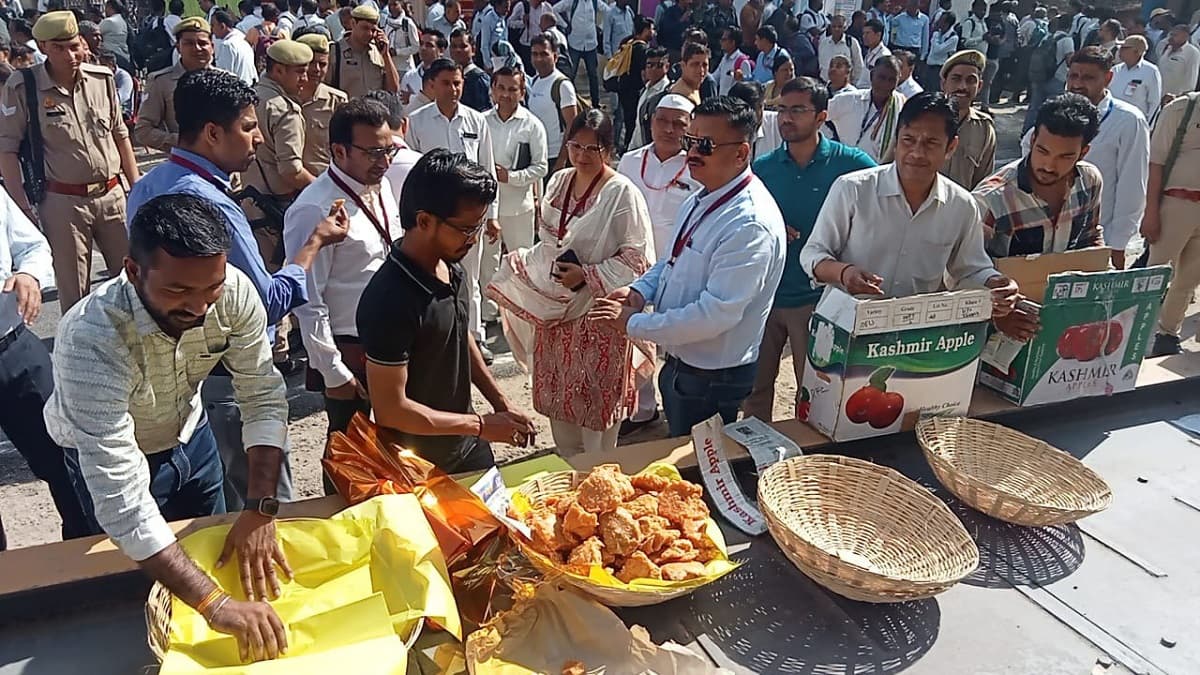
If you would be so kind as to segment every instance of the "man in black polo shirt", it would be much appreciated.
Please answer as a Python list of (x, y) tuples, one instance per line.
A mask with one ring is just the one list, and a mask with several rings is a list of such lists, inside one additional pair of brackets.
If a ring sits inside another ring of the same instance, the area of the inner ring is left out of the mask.
[[(470, 295), (459, 263), (477, 242), (490, 205), (497, 195), (497, 181), (487, 170), (462, 155), (438, 148), (421, 157), (406, 178), (400, 201), (400, 216), (405, 235), (391, 247), (388, 257), (365, 288), (356, 311), (359, 336), (367, 357), (366, 371), (376, 422), (399, 433), (399, 442), (450, 473), (487, 469), (495, 463), (489, 441), (527, 446), (535, 429), (526, 415), (509, 410), (508, 402), (497, 386), (467, 325)], [(481, 416), (472, 410), (470, 384), (474, 384), (497, 412)]]

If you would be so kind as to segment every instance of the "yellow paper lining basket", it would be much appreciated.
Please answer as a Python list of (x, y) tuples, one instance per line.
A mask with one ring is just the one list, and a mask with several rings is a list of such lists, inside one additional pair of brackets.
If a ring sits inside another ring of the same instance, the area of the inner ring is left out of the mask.
[[(707, 522), (706, 535), (720, 552), (720, 557), (706, 563), (706, 575), (678, 582), (650, 579), (636, 579), (629, 583), (623, 582), (599, 566), (593, 566), (587, 576), (572, 573), (534, 549), (528, 540), (513, 531), (513, 539), (535, 567), (550, 579), (561, 578), (563, 582), (608, 606), (629, 607), (652, 605), (683, 596), (723, 576), (737, 567), (737, 563), (729, 560), (726, 544), (717, 524), (710, 518)], [(574, 490), (588, 474), (582, 472), (566, 471), (546, 474), (526, 481), (513, 491), (513, 508), (521, 517), (536, 504), (551, 496)], [(678, 470), (672, 465), (653, 464), (638, 474), (654, 474), (675, 480), (681, 480)]]

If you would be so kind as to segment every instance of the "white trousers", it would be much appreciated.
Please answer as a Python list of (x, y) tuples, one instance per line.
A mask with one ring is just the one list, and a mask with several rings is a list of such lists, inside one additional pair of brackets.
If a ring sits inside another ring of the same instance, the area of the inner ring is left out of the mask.
[(618, 438), (619, 422), (604, 431), (596, 431), (565, 421), (550, 419), (552, 437), (556, 445), (556, 454), (565, 457), (574, 455), (584, 452), (610, 451), (616, 448)]

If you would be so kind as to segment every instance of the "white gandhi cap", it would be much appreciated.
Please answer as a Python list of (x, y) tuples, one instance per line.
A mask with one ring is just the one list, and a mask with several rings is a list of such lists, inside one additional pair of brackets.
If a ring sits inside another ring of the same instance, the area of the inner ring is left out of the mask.
[(664, 109), (679, 110), (689, 114), (693, 112), (695, 106), (691, 100), (684, 96), (674, 93), (663, 96), (657, 104), (656, 109)]

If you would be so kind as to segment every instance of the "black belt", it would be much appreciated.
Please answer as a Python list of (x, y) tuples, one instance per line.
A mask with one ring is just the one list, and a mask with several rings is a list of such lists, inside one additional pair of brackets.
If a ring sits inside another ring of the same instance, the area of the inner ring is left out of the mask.
[(710, 377), (755, 367), (756, 363), (751, 363), (730, 367), (718, 369), (704, 369), (689, 365), (673, 355), (668, 355), (666, 359), (666, 364), (672, 364), (678, 371), (699, 376)]
[(5, 351), (25, 332), (26, 327), (23, 323), (19, 323), (14, 329), (2, 337), (0, 337), (0, 353)]

